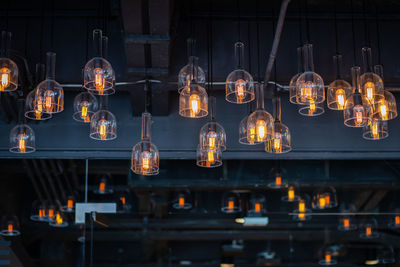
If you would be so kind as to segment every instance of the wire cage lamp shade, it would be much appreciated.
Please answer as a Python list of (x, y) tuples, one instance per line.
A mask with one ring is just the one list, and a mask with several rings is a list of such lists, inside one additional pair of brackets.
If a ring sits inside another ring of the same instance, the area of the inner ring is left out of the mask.
[(350, 84), (346, 81), (342, 79), (341, 67), (342, 65), (342, 55), (338, 54), (333, 57), (334, 63), (334, 67), (336, 71), (336, 78), (333, 82), (329, 84), (327, 91), (327, 105), (329, 109), (334, 110), (344, 110), (345, 104), (346, 99), (350, 96), (352, 92), (352, 88)]
[(0, 92), (8, 92), (15, 91), (18, 87), (18, 66), (9, 57), (9, 51), (11, 43), (11, 32), (2, 31), (2, 42), (0, 54)]
[(95, 96), (94, 97), (91, 93), (85, 92), (81, 92), (75, 97), (73, 105), (74, 112), (73, 115), (73, 119), (76, 121), (86, 123), (90, 123), (91, 119), (91, 118), (98, 109), (98, 102)]

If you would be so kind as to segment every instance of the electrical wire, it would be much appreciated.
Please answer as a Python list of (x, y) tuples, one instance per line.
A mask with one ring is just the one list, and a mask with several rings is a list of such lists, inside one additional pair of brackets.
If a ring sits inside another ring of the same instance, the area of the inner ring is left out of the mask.
[(240, 5), (239, 1), (241, 0), (237, 0), (236, 2), (237, 6), (237, 21), (238, 21), (237, 25), (238, 29), (237, 28), (238, 32), (238, 39), (240, 42), (241, 38), (241, 20)]
[(378, 63), (381, 64), (382, 64), (381, 57), (381, 42), (380, 29), (379, 16), (378, 3), (379, 2), (375, 1), (375, 14), (376, 26), (377, 34), (376, 32), (377, 37), (377, 41), (378, 59)]
[(256, 3), (256, 27), (257, 33), (256, 33), (257, 51), (257, 74), (258, 82), (261, 83), (261, 78), (260, 61), (260, 46), (259, 21), (259, 0), (257, 0)]
[(338, 30), (337, 13), (337, 3), (335, 0), (334, 7), (334, 23), (335, 39), (335, 47), (336, 53), (338, 56), (339, 52), (339, 43)]
[(308, 4), (308, 0), (305, 0), (305, 11), (306, 27), (306, 34), (307, 42), (309, 45), (311, 41), (310, 36), (310, 27), (309, 16), (309, 12), (308, 8), (309, 8)]
[(356, 44), (355, 29), (354, 9), (354, 5), (353, 0), (351, 0), (351, 25), (352, 33), (353, 51), (353, 62), (354, 66), (357, 66), (356, 47)]

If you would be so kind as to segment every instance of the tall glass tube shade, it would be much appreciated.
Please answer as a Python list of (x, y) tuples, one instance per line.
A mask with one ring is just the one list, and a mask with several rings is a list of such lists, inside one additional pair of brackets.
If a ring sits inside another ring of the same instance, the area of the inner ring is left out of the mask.
[(73, 119), (78, 122), (89, 123), (90, 123), (91, 119), (91, 118), (98, 109), (98, 102), (95, 96), (88, 92), (81, 92), (76, 96), (74, 100), (73, 107), (74, 112), (73, 115)]
[(103, 50), (107, 47), (108, 38), (103, 38), (102, 31), (96, 28), (93, 32), (93, 50), (94, 57), (85, 64), (84, 71), (84, 87), (91, 93), (97, 95), (110, 95), (115, 93), (115, 74), (113, 69), (111, 65), (107, 60), (104, 55), (108, 52)]
[(19, 99), (18, 102), (18, 106), (19, 116), (17, 125), (11, 130), (9, 138), (10, 142), (9, 151), (13, 153), (31, 153), (36, 150), (35, 145), (35, 134), (32, 128), (25, 124), (24, 115), (24, 99)]
[(311, 102), (317, 103), (321, 103), (325, 101), (325, 96), (324, 83), (322, 77), (318, 74), (314, 72), (313, 53), (313, 48), (312, 44), (307, 44), (303, 46), (304, 62), (304, 72), (299, 77), (296, 82), (296, 100), (298, 104), (307, 105)]
[(141, 141), (134, 146), (132, 150), (131, 163), (131, 170), (136, 174), (149, 176), (152, 175), (157, 175), (159, 172), (159, 153), (157, 148), (151, 141), (151, 124), (152, 122), (150, 113), (144, 112), (142, 115), (142, 124)]
[(100, 99), (101, 101), (100, 107), (98, 111), (92, 115), (90, 123), (90, 138), (95, 139), (93, 140), (108, 141), (117, 138), (117, 122), (115, 117), (113, 113), (108, 110), (108, 96), (106, 95)]
[(247, 122), (247, 138), (249, 142), (260, 143), (264, 142), (272, 138), (274, 130), (274, 120), (270, 113), (267, 112), (264, 108), (264, 96), (263, 87), (259, 84), (257, 84), (256, 89), (257, 105), (257, 109), (253, 113), (249, 115)]
[(338, 54), (333, 57), (334, 61), (334, 68), (336, 72), (336, 78), (333, 82), (329, 84), (327, 91), (327, 105), (329, 109), (334, 110), (344, 110), (345, 102), (347, 98), (351, 95), (352, 91), (351, 85), (346, 81), (342, 79), (341, 67), (342, 65), (342, 55)]
[(345, 102), (344, 117), (344, 124), (349, 127), (363, 127), (367, 124), (371, 114), (372, 108), (369, 101), (361, 94), (360, 79), (360, 67), (355, 66), (350, 70), (352, 71), (353, 93)]
[(299, 77), (303, 72), (303, 47), (301, 46), (297, 48), (297, 74), (294, 75), (291, 79), (289, 83), (289, 101), (294, 104), (299, 104), (297, 103), (296, 92), (296, 84), (297, 80)]
[(373, 105), (376, 99), (376, 96), (382, 95), (384, 90), (384, 85), (381, 77), (373, 72), (371, 49), (370, 47), (362, 47), (363, 67), (364, 73), (360, 76), (361, 90), (361, 94)]
[(2, 40), (0, 56), (0, 92), (8, 92), (15, 91), (18, 87), (18, 66), (9, 57), (9, 50), (11, 42), (11, 32), (2, 31)]
[(55, 72), (56, 54), (53, 52), (47, 52), (46, 57), (46, 79), (39, 84), (36, 88), (35, 93), (35, 102), (37, 103), (35, 111), (47, 113), (51, 114), (58, 113), (64, 110), (64, 92), (62, 87), (59, 83), (55, 81)]
[(244, 44), (241, 42), (236, 42), (235, 45), (235, 55), (237, 64), (236, 69), (227, 76), (226, 81), (226, 100), (231, 103), (240, 104), (247, 103), (254, 100), (255, 97), (254, 92), (254, 83), (253, 78), (248, 72), (244, 70), (243, 66), (244, 60)]

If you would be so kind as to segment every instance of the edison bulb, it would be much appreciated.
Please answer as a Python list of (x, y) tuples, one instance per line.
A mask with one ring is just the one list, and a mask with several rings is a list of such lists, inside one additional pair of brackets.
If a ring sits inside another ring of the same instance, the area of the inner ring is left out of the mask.
[(273, 147), (275, 152), (281, 152), (282, 150), (282, 137), (280, 133), (276, 133), (275, 136), (275, 137), (273, 141)]
[(358, 127), (362, 125), (364, 121), (365, 113), (364, 107), (361, 105), (356, 105), (353, 107), (353, 111), (355, 116), (355, 125)]
[(4, 67), (0, 69), (0, 91), (4, 91), (5, 88), (9, 86), (10, 80), (10, 69), (5, 67)]
[(237, 98), (237, 102), (240, 103), (241, 103), (246, 96), (246, 82), (242, 79), (237, 79), (235, 83), (235, 94)]
[(36, 101), (35, 110), (35, 116), (37, 120), (40, 120), (42, 118), (43, 106), (43, 100), (41, 96), (38, 96)]
[(247, 138), (250, 144), (254, 144), (254, 143), (256, 139), (256, 129), (254, 127), (250, 127), (248, 130)]
[(211, 150), (210, 149), (207, 153), (207, 163), (211, 164), (210, 165), (214, 163), (215, 161), (214, 152)]
[(101, 140), (105, 140), (107, 136), (107, 120), (103, 119), (101, 119), (98, 123), (98, 129), (99, 135)]
[(379, 104), (379, 110), (381, 119), (384, 121), (388, 120), (388, 109), (389, 111), (388, 105), (386, 100), (381, 100)]
[(212, 150), (216, 149), (216, 143), (217, 133), (213, 131), (210, 131), (207, 135), (208, 147), (211, 151)]
[(18, 146), (19, 152), (24, 153), (26, 152), (26, 137), (25, 133), (23, 133), (18, 135)]
[(267, 132), (266, 121), (264, 120), (258, 120), (256, 124), (256, 138), (258, 142), (261, 142), (265, 140)]
[(151, 163), (151, 153), (148, 151), (143, 151), (141, 155), (142, 167), (145, 173), (151, 166), (150, 167)]
[(366, 90), (364, 90), (366, 94), (366, 98), (370, 101), (373, 101), (375, 93), (375, 86), (373, 82), (369, 81), (364, 84), (364, 89)]
[(104, 90), (105, 81), (103, 73), (103, 69), (101, 68), (97, 68), (94, 70), (95, 76), (95, 87), (99, 94), (100, 95), (102, 95)]
[(307, 100), (312, 100), (312, 93), (314, 85), (315, 84), (311, 81), (307, 81), (309, 82), (304, 82), (301, 86), (300, 92), (301, 96), (301, 102), (307, 102)]
[(309, 114), (310, 116), (313, 115), (316, 110), (316, 105), (314, 100), (312, 99), (310, 99), (309, 110)]
[(189, 97), (190, 104), (191, 116), (193, 117), (199, 113), (200, 111), (200, 99), (199, 95), (195, 94), (194, 94)]
[(346, 99), (346, 97), (345, 90), (341, 88), (340, 88), (336, 90), (336, 96), (337, 106), (338, 110), (343, 110), (344, 108), (345, 103)]
[(44, 98), (45, 100), (44, 105), (46, 112), (52, 112), (54, 100), (54, 91), (52, 90), (46, 90), (45, 95), (44, 93)]

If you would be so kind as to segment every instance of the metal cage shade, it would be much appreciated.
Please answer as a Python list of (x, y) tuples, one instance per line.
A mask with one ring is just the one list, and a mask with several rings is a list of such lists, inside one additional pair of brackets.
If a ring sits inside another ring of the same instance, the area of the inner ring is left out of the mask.
[(114, 88), (115, 82), (115, 74), (113, 69), (110, 63), (105, 59), (101, 57), (95, 57), (86, 63), (84, 70), (84, 87), (91, 93), (97, 95), (110, 95), (116, 92)]
[(292, 150), (291, 143), (291, 137), (289, 129), (287, 126), (277, 121), (274, 125), (274, 133), (272, 134), (272, 138), (267, 140), (265, 143), (265, 151), (269, 153), (280, 154), (287, 153), (291, 151)]
[(327, 105), (329, 109), (334, 110), (344, 110), (345, 106), (346, 99), (351, 95), (352, 91), (352, 86), (347, 81), (343, 80), (336, 80), (329, 84), (327, 91)]
[(363, 126), (363, 131), (362, 135), (364, 139), (371, 140), (381, 140), (387, 138), (389, 135), (388, 126), (388, 122), (386, 121), (382, 121), (377, 119), (371, 118), (373, 119), (368, 120), (364, 127)]
[(18, 87), (18, 68), (14, 61), (8, 58), (0, 58), (0, 92), (8, 92), (15, 91)]
[(25, 124), (19, 124), (12, 129), (10, 133), (10, 144), (9, 151), (13, 153), (31, 153), (35, 151), (36, 150), (35, 145), (35, 134), (32, 128)]
[(0, 235), (8, 237), (16, 236), (20, 235), (20, 228), (19, 221), (17, 217), (13, 215), (4, 215), (2, 218), (0, 233)]
[(90, 93), (86, 92), (82, 92), (75, 97), (73, 105), (74, 112), (73, 115), (73, 119), (76, 121), (86, 123), (90, 123), (92, 115), (98, 110), (99, 105), (97, 99)]
[(59, 83), (54, 80), (50, 79), (46, 79), (39, 84), (36, 88), (35, 97), (35, 101), (36, 105), (35, 107), (35, 111), (47, 113), (52, 114), (62, 112), (64, 109), (64, 92), (62, 87)]
[(136, 174), (149, 176), (150, 175), (157, 175), (159, 172), (159, 152), (157, 148), (154, 144), (149, 141), (142, 140), (142, 141), (138, 143), (134, 146), (132, 150), (131, 163), (131, 170)]
[(239, 194), (235, 192), (227, 192), (223, 194), (221, 201), (221, 211), (224, 213), (229, 214), (233, 214), (242, 211), (241, 203), (241, 199)]
[(221, 149), (211, 149), (207, 148), (201, 149), (199, 144), (197, 148), (196, 157), (196, 162), (197, 166), (209, 168), (218, 167), (222, 165), (222, 153)]
[(184, 117), (193, 118), (200, 118), (204, 117), (208, 115), (208, 96), (206, 90), (201, 86), (193, 83), (186, 87), (180, 92), (179, 103), (179, 114)]
[[(46, 120), (52, 118), (52, 114), (44, 112), (43, 105), (41, 101), (38, 102), (36, 98), (36, 90), (32, 90), (27, 96), (26, 98), (25, 105), (25, 114), (24, 114), (26, 118), (34, 120)], [(37, 105), (39, 104), (40, 106)]]
[(250, 102), (255, 99), (254, 84), (253, 77), (246, 71), (242, 69), (238, 69), (233, 71), (227, 76), (226, 81), (226, 95), (225, 97), (227, 101), (231, 103), (242, 104)]
[(210, 121), (203, 126), (200, 131), (199, 140), (200, 148), (203, 149), (209, 149), (211, 150), (216, 149), (220, 149), (223, 151), (227, 150), (226, 149), (226, 134), (224, 128), (218, 123), (214, 121)]
[(110, 111), (106, 110), (103, 109), (98, 111), (92, 116), (90, 124), (90, 138), (97, 140), (106, 141), (115, 139), (117, 136), (117, 122), (115, 117)]

